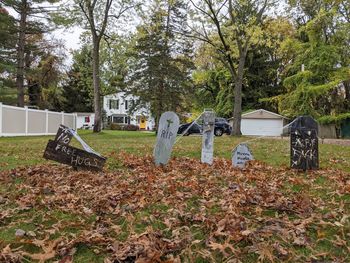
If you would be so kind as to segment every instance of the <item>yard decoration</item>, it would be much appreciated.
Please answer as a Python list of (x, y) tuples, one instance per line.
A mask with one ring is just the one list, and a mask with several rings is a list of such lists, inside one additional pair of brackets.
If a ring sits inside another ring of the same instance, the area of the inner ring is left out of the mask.
[(157, 137), (157, 141), (154, 150), (154, 158), (156, 166), (162, 165), (166, 165), (170, 158), (172, 149), (175, 142), (180, 121), (178, 116), (173, 112), (164, 112), (161, 116), (159, 123)]
[[(57, 162), (69, 165), (77, 169), (84, 169), (98, 171), (102, 170), (106, 160), (106, 158), (101, 156), (100, 154), (96, 152), (85, 143), (76, 132), (76, 131), (67, 127), (61, 124), (56, 135), (55, 140), (49, 140), (44, 153), (44, 158), (51, 160), (57, 161)], [(79, 141), (85, 150), (70, 146), (69, 144), (73, 136)]]
[(291, 168), (297, 169), (308, 170), (318, 169), (319, 167), (318, 139), (318, 126), (316, 121), (312, 117), (308, 116), (300, 116), (291, 123), (289, 127), (290, 133), (290, 137), (291, 157), (290, 162)]
[(205, 110), (202, 116), (203, 120), (203, 131), (202, 144), (201, 161), (202, 163), (206, 163), (211, 165), (213, 162), (214, 141), (214, 136), (215, 116), (215, 112), (214, 112), (210, 110)]
[(247, 161), (255, 160), (247, 144), (241, 143), (233, 150), (232, 159), (232, 165), (235, 167), (244, 168)]

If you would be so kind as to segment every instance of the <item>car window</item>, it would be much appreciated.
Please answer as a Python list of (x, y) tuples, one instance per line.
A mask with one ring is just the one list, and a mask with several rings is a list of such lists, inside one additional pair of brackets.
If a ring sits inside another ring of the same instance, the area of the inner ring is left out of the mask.
[(216, 117), (215, 122), (227, 122), (225, 118), (217, 118)]
[(196, 121), (196, 122), (198, 125), (202, 125), (203, 123), (203, 119), (201, 118)]

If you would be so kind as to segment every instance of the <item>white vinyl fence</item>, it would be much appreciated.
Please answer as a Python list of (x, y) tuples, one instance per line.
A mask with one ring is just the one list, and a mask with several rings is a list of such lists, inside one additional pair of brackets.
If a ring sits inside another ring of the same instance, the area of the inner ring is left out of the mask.
[(70, 114), (62, 112), (56, 112), (45, 110), (40, 110), (30, 109), (26, 107), (23, 108), (19, 107), (4, 105), (0, 101), (0, 136), (23, 136), (46, 135), (54, 135), (57, 131), (60, 124), (62, 124), (71, 128), (76, 129), (76, 114)]

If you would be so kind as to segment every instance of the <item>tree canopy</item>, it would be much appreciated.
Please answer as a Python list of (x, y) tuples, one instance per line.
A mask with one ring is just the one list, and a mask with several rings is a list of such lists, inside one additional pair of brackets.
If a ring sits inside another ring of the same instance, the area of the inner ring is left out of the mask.
[[(272, 0), (251, 1), (245, 0), (150, 0), (142, 2), (138, 0), (76, 0), (65, 6), (58, 0), (45, 1), (37, 0), (3, 0), (0, 5), (0, 101), (8, 104), (27, 105), (55, 110), (76, 111), (94, 111), (96, 115), (95, 131), (100, 131), (102, 118), (101, 103), (103, 96), (121, 91), (139, 96), (139, 101), (130, 110), (146, 105), (150, 107), (153, 116), (157, 121), (162, 112), (172, 110), (183, 116), (190, 112), (197, 113), (206, 108), (213, 108), (220, 117), (234, 118), (234, 135), (240, 135), (240, 120), (242, 112), (263, 107), (291, 118), (301, 115), (310, 115), (325, 123), (342, 121), (348, 118), (350, 110), (350, 2), (346, 0), (288, 0), (284, 5)], [(68, 28), (73, 25), (82, 28), (81, 45), (79, 50), (64, 52), (64, 43), (48, 38), (55, 27)]]

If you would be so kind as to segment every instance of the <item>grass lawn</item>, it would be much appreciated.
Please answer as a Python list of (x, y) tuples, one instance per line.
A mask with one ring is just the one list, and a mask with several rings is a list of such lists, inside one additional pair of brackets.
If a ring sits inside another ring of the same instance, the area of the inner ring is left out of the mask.
[[(99, 134), (95, 134), (90, 131), (80, 131), (81, 137), (95, 150), (106, 156), (123, 151), (141, 156), (152, 154), (156, 138), (153, 133), (139, 132), (104, 131)], [(54, 138), (50, 136), (43, 136), (39, 137), (22, 137), (0, 138), (0, 170), (11, 169), (19, 166), (36, 164), (48, 162), (42, 156), (48, 140)], [(290, 149), (288, 140), (265, 139), (265, 138), (250, 142), (249, 146), (253, 153), (255, 159), (260, 160), (274, 166), (289, 166)], [(350, 152), (349, 147), (336, 145), (320, 144), (320, 162), (321, 168), (330, 167), (335, 167), (350, 172)], [(183, 137), (175, 146), (173, 152), (173, 156), (182, 157), (200, 158), (201, 148), (201, 137), (197, 136)], [(215, 137), (214, 156), (230, 159), (232, 150), (239, 142), (243, 142), (251, 139), (246, 137), (236, 138), (229, 136)], [(108, 159), (107, 164), (107, 169), (112, 169), (117, 165), (114, 159)], [(73, 145), (79, 146), (73, 139)]]
[(153, 165), (152, 154), (155, 137), (153, 133), (105, 131), (99, 135), (83, 130), (80, 135), (93, 148), (108, 158), (105, 172), (97, 173), (78, 171), (43, 159), (42, 155), (49, 137), (32, 137), (0, 138), (0, 262), (161, 262), (350, 262), (350, 147), (320, 144), (320, 171), (301, 173), (289, 169), (289, 142), (285, 140), (263, 139), (252, 141), (249, 145), (257, 161), (242, 170), (232, 168), (230, 162), (231, 152), (238, 143), (250, 138), (215, 137), (215, 154), (217, 158), (212, 167), (199, 163), (201, 144), (201, 137), (192, 136), (182, 138), (175, 146), (172, 160), (166, 167), (160, 168)]

